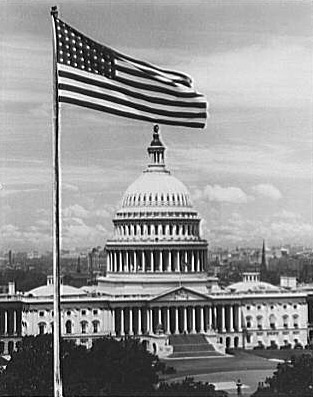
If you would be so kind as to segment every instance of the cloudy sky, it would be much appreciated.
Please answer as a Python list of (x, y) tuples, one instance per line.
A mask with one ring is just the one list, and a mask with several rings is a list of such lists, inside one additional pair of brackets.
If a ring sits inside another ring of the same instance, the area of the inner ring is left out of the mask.
[[(219, 0), (171, 1), (58, 1), (62, 19), (96, 40), (131, 55), (161, 66), (185, 72), (194, 77), (196, 89), (206, 95), (210, 104), (210, 118), (205, 131), (165, 126), (160, 129), (167, 148), (167, 162), (174, 175), (186, 184), (203, 219), (202, 230), (212, 247), (261, 246), (263, 238), (271, 245), (295, 244), (312, 245), (313, 230), (312, 199), (312, 30), (312, 3), (308, 1)], [(51, 249), (52, 149), (51, 140), (52, 76), (52, 45), (50, 11), (51, 1), (2, 1), (0, 5), (0, 68), (1, 72), (0, 105), (0, 183), (0, 249)], [(142, 171), (147, 163), (146, 148), (151, 139), (152, 125), (64, 105), (61, 112), (62, 136), (62, 232), (64, 248), (103, 246), (112, 231), (111, 218), (126, 188)]]

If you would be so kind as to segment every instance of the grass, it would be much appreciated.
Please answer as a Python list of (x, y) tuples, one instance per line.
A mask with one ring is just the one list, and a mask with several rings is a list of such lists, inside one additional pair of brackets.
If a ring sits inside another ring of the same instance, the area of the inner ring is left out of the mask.
[(261, 350), (246, 350), (245, 352), (250, 354), (268, 359), (273, 359), (288, 360), (293, 356), (300, 356), (304, 354), (309, 354), (313, 356), (313, 351), (311, 350), (304, 350), (306, 349), (300, 350), (291, 349), (279, 350), (263, 350), (259, 349)]

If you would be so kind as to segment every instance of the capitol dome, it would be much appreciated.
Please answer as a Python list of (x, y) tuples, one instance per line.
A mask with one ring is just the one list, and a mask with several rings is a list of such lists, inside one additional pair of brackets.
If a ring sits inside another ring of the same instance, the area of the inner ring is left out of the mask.
[(180, 211), (185, 209), (190, 210), (192, 206), (189, 192), (183, 183), (171, 175), (170, 171), (166, 169), (164, 158), (165, 148), (159, 137), (158, 130), (153, 133), (153, 139), (148, 149), (148, 153), (150, 157), (150, 162), (147, 168), (138, 179), (131, 184), (126, 191), (122, 199), (121, 212), (126, 212), (130, 209), (136, 210), (151, 210), (156, 208), (160, 211), (170, 208), (174, 211)]
[(143, 172), (127, 189), (113, 218), (114, 230), (114, 235), (112, 239), (107, 240), (106, 247), (108, 261), (107, 274), (109, 279), (117, 276), (123, 278), (125, 274), (137, 278), (143, 276), (148, 277), (156, 275), (166, 279), (170, 275), (176, 278), (178, 273), (188, 275), (196, 276), (202, 281), (207, 265), (207, 241), (200, 237), (200, 218), (198, 212), (193, 208), (189, 192), (183, 183), (173, 176), (165, 166), (165, 148), (159, 136), (158, 126), (155, 126), (152, 140), (147, 149), (150, 161)]

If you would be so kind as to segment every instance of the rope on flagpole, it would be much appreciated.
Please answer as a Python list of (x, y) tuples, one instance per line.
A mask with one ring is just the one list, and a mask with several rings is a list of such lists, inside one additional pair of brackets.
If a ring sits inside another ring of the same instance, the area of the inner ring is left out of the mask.
[(54, 170), (53, 189), (53, 274), (54, 296), (53, 302), (54, 314), (53, 323), (54, 325), (53, 330), (54, 372), (54, 397), (63, 397), (61, 370), (61, 355), (60, 348), (61, 334), (60, 291), (60, 142), (59, 119), (58, 83), (57, 68), (57, 54), (56, 33), (55, 20), (58, 16), (58, 11), (57, 6), (51, 7), (53, 38), (53, 114), (52, 118), (53, 150), (53, 166)]

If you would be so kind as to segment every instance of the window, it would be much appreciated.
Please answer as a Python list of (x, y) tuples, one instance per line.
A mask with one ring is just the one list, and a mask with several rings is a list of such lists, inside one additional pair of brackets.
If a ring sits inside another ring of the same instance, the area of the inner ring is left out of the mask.
[(87, 327), (88, 323), (86, 321), (82, 321), (84, 322), (81, 322), (81, 333), (83, 334), (87, 333)]
[(296, 304), (292, 307), (295, 309), (297, 309), (297, 305)]
[(44, 316), (44, 311), (39, 311), (39, 316), (42, 317)]
[(252, 308), (249, 306), (247, 306), (247, 310), (250, 310)]
[(252, 320), (251, 316), (248, 316), (246, 319), (246, 324), (247, 328), (251, 328), (252, 326)]
[(93, 333), (98, 333), (99, 331), (99, 321), (93, 321)]
[(65, 322), (67, 323), (65, 325), (66, 329), (66, 334), (71, 334), (72, 332), (72, 324), (70, 320), (69, 320)]
[(274, 315), (271, 315), (269, 319), (270, 324), (270, 328), (274, 330), (275, 328), (276, 330), (276, 319)]
[(284, 307), (282, 308), (287, 309), (287, 305), (286, 304), (282, 306)]
[(97, 315), (98, 314), (98, 310), (96, 309), (93, 310), (93, 315)]
[(257, 328), (260, 330), (262, 330), (263, 327), (262, 322), (263, 319), (262, 316), (257, 316)]
[(294, 328), (298, 328), (299, 326), (298, 322), (299, 318), (299, 317), (298, 315), (294, 315), (293, 318), (293, 324)]
[(45, 329), (46, 325), (45, 323), (40, 323), (38, 324), (39, 330), (39, 334), (42, 335), (45, 333)]
[(82, 310), (81, 313), (82, 315), (86, 315), (86, 310)]
[(258, 305), (257, 308), (259, 310), (261, 310), (261, 305)]
[(283, 318), (283, 326), (286, 330), (288, 327), (288, 315), (284, 315)]
[(71, 315), (71, 311), (69, 309), (66, 314), (68, 315), (66, 316), (70, 316)]

